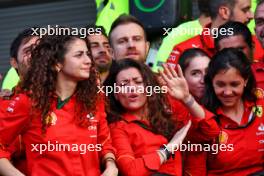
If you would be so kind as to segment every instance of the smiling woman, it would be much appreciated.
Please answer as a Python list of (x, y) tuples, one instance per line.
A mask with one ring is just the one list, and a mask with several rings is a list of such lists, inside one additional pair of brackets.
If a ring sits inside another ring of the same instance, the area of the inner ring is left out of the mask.
[[(28, 171), (29, 175), (73, 175), (77, 173), (80, 175), (98, 175), (113, 176), (117, 175), (117, 169), (115, 165), (115, 161), (114, 150), (111, 144), (110, 134), (105, 117), (104, 106), (104, 101), (98, 92), (96, 83), (98, 79), (90, 53), (88, 46), (85, 40), (74, 36), (60, 35), (62, 36), (51, 36), (45, 35), (39, 42), (35, 49), (32, 51), (30, 65), (29, 69), (23, 80), (19, 85), (14, 95), (8, 100), (0, 99), (0, 108), (0, 171), (1, 175), (22, 175), (19, 171), (14, 168), (7, 159), (10, 155), (9, 146), (17, 135), (20, 133), (25, 144)], [(71, 146), (100, 146), (100, 150), (79, 151), (78, 149), (64, 150), (57, 148), (54, 150), (47, 150), (43, 147), (58, 145), (67, 144)], [(32, 146), (42, 146), (32, 151)], [(101, 172), (101, 162), (105, 170)], [(41, 153), (37, 151), (41, 149)]]
[[(200, 159), (201, 167), (203, 164), (208, 167), (206, 173), (211, 176), (217, 175), (221, 175), (225, 176), (230, 175), (236, 176), (245, 175), (250, 175), (259, 171), (264, 170), (264, 146), (263, 142), (264, 136), (263, 130), (264, 118), (263, 113), (264, 103), (263, 99), (257, 99), (254, 93), (255, 89), (255, 80), (250, 66), (250, 62), (244, 54), (243, 52), (237, 49), (230, 48), (228, 49), (224, 49), (215, 55), (210, 62), (205, 80), (206, 89), (204, 99), (203, 101), (207, 109), (215, 113), (217, 118), (216, 119), (221, 129), (221, 132), (215, 142), (217, 143), (229, 145), (230, 144), (234, 145), (234, 150), (229, 152), (220, 151), (216, 156), (211, 153), (204, 155), (208, 159)], [(202, 172), (198, 175), (206, 174)], [(207, 163), (203, 163), (202, 161), (207, 161)]]

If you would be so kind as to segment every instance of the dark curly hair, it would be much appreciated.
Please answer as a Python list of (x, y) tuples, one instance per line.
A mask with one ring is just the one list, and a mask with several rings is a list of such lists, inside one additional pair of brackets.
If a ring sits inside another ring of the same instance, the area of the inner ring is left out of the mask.
[[(152, 96), (147, 96), (147, 102), (148, 114), (147, 116), (150, 123), (152, 132), (162, 135), (169, 139), (172, 137), (175, 131), (176, 127), (175, 121), (172, 120), (171, 106), (168, 104), (168, 100), (166, 94), (153, 92)], [(104, 86), (109, 86), (114, 87), (118, 73), (126, 69), (131, 68), (135, 68), (141, 73), (143, 80), (144, 86), (160, 86), (154, 73), (144, 64), (139, 62), (132, 59), (122, 59), (112, 63), (111, 67), (110, 72), (104, 83)], [(115, 100), (114, 94), (113, 90), (108, 96), (108, 104), (107, 111), (108, 115), (107, 119), (109, 123), (116, 122), (122, 120), (122, 114), (126, 113), (126, 109), (121, 105), (119, 101)]]
[[(64, 57), (68, 50), (69, 45), (76, 40), (83, 40), (87, 45), (89, 50), (89, 46), (85, 39), (82, 39), (77, 36), (67, 35), (55, 35), (51, 36), (47, 35), (40, 39), (39, 39), (38, 43), (31, 53), (30, 67), (22, 82), (18, 85), (20, 90), (27, 93), (31, 98), (33, 102), (33, 110), (37, 110), (41, 112), (42, 128), (43, 132), (45, 132), (48, 126), (47, 121), (48, 116), (51, 110), (51, 104), (55, 101), (54, 97), (56, 88), (57, 76), (57, 72), (55, 66), (59, 63), (64, 63)], [(83, 115), (86, 112), (95, 110), (96, 103), (98, 100), (98, 88), (96, 84), (98, 79), (94, 64), (93, 60), (92, 62), (89, 79), (83, 80), (78, 82), (75, 92), (77, 102), (75, 106), (75, 111), (76, 123), (81, 126), (87, 126), (88, 123), (86, 119)], [(93, 58), (90, 56), (91, 60)]]

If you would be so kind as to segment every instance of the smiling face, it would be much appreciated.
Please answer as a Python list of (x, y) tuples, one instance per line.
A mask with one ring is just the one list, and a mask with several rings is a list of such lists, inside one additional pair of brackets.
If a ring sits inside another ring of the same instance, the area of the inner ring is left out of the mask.
[(63, 64), (59, 64), (60, 69), (61, 69), (58, 74), (68, 80), (79, 81), (83, 80), (88, 79), (90, 74), (91, 62), (90, 53), (84, 40), (78, 39), (76, 38), (68, 44), (66, 54), (65, 52), (64, 60)]
[(129, 58), (137, 60), (144, 62), (146, 58), (149, 48), (149, 44), (146, 40), (145, 36), (144, 31), (140, 25), (133, 23), (129, 23), (127, 24), (123, 24), (116, 27), (112, 32), (110, 36), (111, 40), (112, 48), (113, 46), (114, 55), (115, 59), (119, 60), (120, 59)]
[(147, 102), (147, 98), (146, 94), (139, 91), (138, 92), (139, 87), (144, 87), (144, 84), (142, 76), (139, 71), (138, 69), (131, 67), (132, 68), (125, 69), (121, 71), (117, 74), (116, 81), (116, 85), (121, 87), (124, 88), (128, 86), (129, 86), (133, 87), (133, 91), (129, 92), (124, 92), (116, 93), (115, 96), (116, 100), (120, 102), (120, 103), (127, 111), (131, 113), (135, 113), (144, 111), (144, 106)]
[(204, 77), (206, 73), (207, 68), (210, 61), (210, 60), (208, 57), (204, 56), (198, 56), (196, 57), (195, 57), (190, 61), (189, 66), (185, 69), (184, 74), (184, 75), (189, 87), (189, 89), (192, 95), (198, 99), (202, 98), (205, 88), (204, 81)]
[(228, 107), (228, 108), (236, 106), (242, 98), (242, 97), (246, 83), (247, 85), (247, 80), (244, 79), (241, 75), (239, 71), (233, 67), (231, 67), (226, 70), (222, 70), (218, 72), (213, 79), (213, 85), (215, 93), (217, 97), (220, 101), (221, 102), (223, 107)]

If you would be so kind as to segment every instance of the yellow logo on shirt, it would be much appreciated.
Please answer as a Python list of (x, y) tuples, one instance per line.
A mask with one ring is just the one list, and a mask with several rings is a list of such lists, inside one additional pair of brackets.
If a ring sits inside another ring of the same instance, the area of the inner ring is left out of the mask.
[(262, 117), (263, 113), (263, 109), (262, 106), (256, 106), (258, 107), (253, 107), (253, 111), (257, 117)]
[(258, 100), (259, 99), (263, 99), (264, 97), (264, 93), (263, 89), (259, 88), (256, 88), (255, 93), (255, 94)]
[(219, 143), (222, 144), (226, 144), (228, 140), (228, 135), (225, 131), (221, 131), (219, 135)]
[(45, 121), (47, 125), (55, 125), (57, 120), (57, 117), (55, 113), (53, 112), (51, 112), (47, 117)]

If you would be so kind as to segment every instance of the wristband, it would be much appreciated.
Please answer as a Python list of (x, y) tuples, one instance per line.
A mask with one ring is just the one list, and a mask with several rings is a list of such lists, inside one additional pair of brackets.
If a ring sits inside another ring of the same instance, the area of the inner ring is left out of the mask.
[(186, 102), (183, 103), (188, 107), (191, 107), (194, 103), (194, 98), (190, 95), (189, 101), (188, 99)]
[[(164, 146), (160, 148), (161, 151), (164, 151), (165, 156), (166, 154), (166, 158), (167, 160), (170, 159), (170, 158), (172, 154), (173, 153), (169, 152), (165, 146)], [(162, 152), (162, 153), (163, 153), (163, 152)]]
[(108, 157), (104, 159), (103, 160), (103, 164), (106, 164), (107, 161), (113, 161), (115, 164), (115, 159), (112, 157)]

